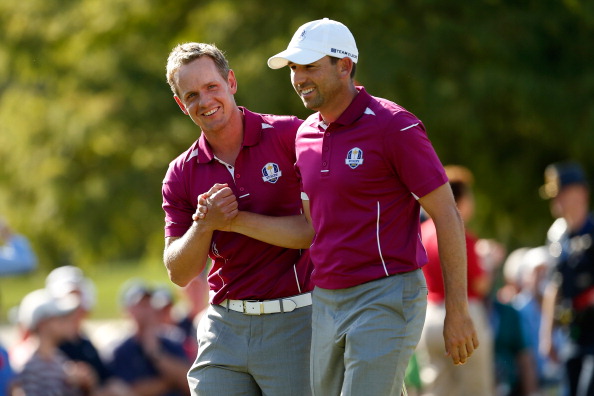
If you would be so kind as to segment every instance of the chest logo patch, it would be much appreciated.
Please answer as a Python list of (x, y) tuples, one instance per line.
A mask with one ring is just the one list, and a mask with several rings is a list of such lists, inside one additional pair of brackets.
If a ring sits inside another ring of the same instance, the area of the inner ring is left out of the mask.
[(282, 172), (279, 167), (278, 164), (274, 163), (267, 163), (262, 169), (262, 178), (264, 182), (275, 183), (276, 183), (281, 176), (282, 176)]
[(360, 148), (356, 147), (348, 151), (345, 163), (352, 169), (354, 169), (363, 163), (363, 152)]

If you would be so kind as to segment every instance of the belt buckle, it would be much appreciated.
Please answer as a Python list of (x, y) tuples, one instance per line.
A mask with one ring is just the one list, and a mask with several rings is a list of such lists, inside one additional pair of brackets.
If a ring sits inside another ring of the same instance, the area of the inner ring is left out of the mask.
[[(262, 301), (254, 300), (243, 300), (243, 313), (249, 315), (260, 315), (264, 314), (264, 305)], [(253, 312), (248, 311), (248, 304), (251, 304), (249, 303), (254, 304), (254, 303), (259, 304), (259, 311), (257, 310)]]

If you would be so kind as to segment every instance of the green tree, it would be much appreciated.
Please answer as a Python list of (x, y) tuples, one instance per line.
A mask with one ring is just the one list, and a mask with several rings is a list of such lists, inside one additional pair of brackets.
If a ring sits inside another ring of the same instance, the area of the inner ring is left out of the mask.
[(392, 2), (373, 0), (348, 2), (316, 1), (211, 0), (166, 2), (155, 0), (31, 0), (0, 3), (0, 203), (0, 211), (18, 231), (28, 234), (46, 266), (70, 263), (85, 265), (116, 260), (160, 259), (163, 242), (160, 184), (169, 162), (199, 136), (199, 130), (178, 110), (164, 77), (166, 56), (175, 43), (190, 41), (214, 42), (225, 51), (239, 79), (238, 103), (256, 111), (304, 116), (309, 114), (291, 88), (288, 70), (272, 71), (265, 66), (266, 58), (285, 48), (295, 29), (306, 21), (327, 17), (344, 22), (354, 33), (361, 53), (356, 78), (374, 95), (390, 98), (419, 115), (444, 163), (464, 164), (475, 171), (478, 211), (474, 226), (480, 234), (495, 237), (510, 245), (540, 244), (551, 217), (537, 194), (545, 165), (564, 158), (576, 158), (594, 176), (594, 160), (590, 154), (594, 145), (594, 76), (589, 60), (593, 58), (594, 12), (591, 2), (572, 0), (519, 2), (490, 0), (472, 2), (425, 0)]

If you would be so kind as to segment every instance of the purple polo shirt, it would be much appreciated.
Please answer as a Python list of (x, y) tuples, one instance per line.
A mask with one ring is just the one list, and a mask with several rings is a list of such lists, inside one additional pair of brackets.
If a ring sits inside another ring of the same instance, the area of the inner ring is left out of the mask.
[(370, 96), (363, 87), (358, 87), (360, 92), (339, 118), (325, 129), (318, 112), (312, 115), (301, 125), (296, 138), (297, 168), (302, 180), (302, 189), (309, 199), (312, 220), (316, 236), (309, 253), (316, 268), (312, 277), (316, 286), (328, 289), (347, 288), (387, 276), (420, 268), (427, 262), (427, 256), (421, 241), (419, 220), (420, 206), (415, 197), (421, 197), (447, 182), (446, 174), (428, 138), (420, 120), (400, 106), (387, 100)]
[[(258, 114), (241, 107), (244, 117), (244, 136), (242, 148), (236, 160), (234, 168), (226, 165), (216, 159), (207, 141), (203, 135), (185, 152), (170, 163), (162, 188), (166, 237), (182, 237), (192, 224), (192, 214), (196, 211), (198, 195), (207, 191), (216, 183), (227, 183), (232, 189), (238, 200), (239, 210), (274, 216), (296, 215), (302, 213), (299, 181), (294, 168), (295, 156), (294, 148), (296, 131), (302, 121), (295, 117)], [(209, 255), (213, 263), (208, 279), (211, 292), (211, 302), (216, 304), (226, 299), (272, 299), (300, 294), (311, 290), (310, 274), (313, 267), (306, 251), (283, 248), (267, 244), (237, 233), (214, 231)]]

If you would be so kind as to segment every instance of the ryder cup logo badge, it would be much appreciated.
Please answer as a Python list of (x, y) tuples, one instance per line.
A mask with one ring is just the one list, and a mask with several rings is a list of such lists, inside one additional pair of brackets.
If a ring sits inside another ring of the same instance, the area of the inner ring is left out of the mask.
[(265, 182), (276, 183), (278, 180), (282, 175), (282, 173), (278, 165), (274, 163), (267, 163), (262, 169), (262, 173), (263, 177), (262, 177)]
[(356, 147), (349, 150), (345, 162), (351, 169), (354, 169), (363, 163), (363, 151)]

